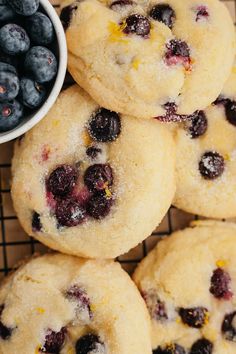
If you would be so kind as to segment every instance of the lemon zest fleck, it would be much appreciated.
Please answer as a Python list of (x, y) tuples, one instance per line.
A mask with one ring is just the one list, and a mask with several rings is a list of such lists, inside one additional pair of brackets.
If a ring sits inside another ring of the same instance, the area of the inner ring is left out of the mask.
[(176, 319), (176, 323), (181, 323), (182, 322), (180, 317), (177, 317)]
[(135, 58), (132, 62), (132, 67), (136, 70), (138, 70), (140, 63), (141, 63), (139, 59), (137, 58)]
[(128, 43), (128, 40), (123, 38), (124, 36), (123, 30), (126, 26), (125, 22), (120, 25), (117, 24), (117, 23), (110, 21), (108, 25), (108, 29), (110, 33), (109, 39), (111, 42), (115, 42)]
[(89, 146), (92, 142), (92, 140), (90, 136), (87, 131), (84, 131), (82, 136), (83, 138), (83, 139), (85, 146)]
[(43, 314), (45, 311), (45, 309), (39, 307), (37, 309), (36, 307), (36, 311), (40, 314)]
[(232, 70), (232, 73), (236, 74), (236, 66), (234, 66)]
[(42, 346), (40, 344), (38, 345), (37, 346), (35, 350), (35, 354), (39, 354), (40, 352), (40, 350)]
[(225, 266), (226, 265), (226, 261), (224, 260), (219, 259), (219, 260), (216, 261), (216, 263), (217, 267), (221, 268)]

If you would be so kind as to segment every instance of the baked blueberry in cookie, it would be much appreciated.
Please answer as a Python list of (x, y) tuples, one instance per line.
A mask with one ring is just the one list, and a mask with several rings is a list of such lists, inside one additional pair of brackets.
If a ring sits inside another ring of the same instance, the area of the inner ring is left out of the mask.
[(236, 224), (211, 220), (192, 221), (189, 228), (175, 232), (169, 237), (164, 237), (150, 253), (139, 264), (134, 274), (133, 278), (140, 291), (147, 305), (152, 323), (152, 345), (154, 354), (234, 354), (236, 350), (236, 310), (234, 296), (234, 292), (236, 281), (234, 270), (236, 265), (236, 246), (235, 242), (236, 230)]
[[(119, 264), (111, 260), (88, 260), (52, 252), (43, 256), (35, 256), (23, 264), (4, 281), (0, 288), (0, 303), (4, 305), (0, 306), (0, 352), (15, 354), (19, 353), (52, 354), (125, 354), (134, 352), (138, 354), (152, 354), (150, 334), (150, 323), (147, 310), (140, 294), (128, 275)], [(135, 327), (135, 334), (132, 332)]]
[[(173, 138), (167, 128), (157, 121), (146, 121), (130, 117), (126, 119), (123, 115), (98, 106), (90, 97), (77, 86), (73, 86), (62, 93), (51, 111), (40, 125), (31, 131), (20, 143), (16, 143), (13, 164), (13, 177), (12, 194), (18, 217), (27, 233), (54, 249), (71, 254), (87, 257), (113, 258), (129, 250), (149, 235), (164, 216), (170, 205), (174, 194), (175, 184), (174, 168), (175, 162)], [(147, 222), (143, 223), (144, 216)]]
[[(105, 2), (101, 0), (74, 1), (69, 7), (67, 1), (61, 3), (61, 18), (65, 27), (69, 54), (68, 69), (75, 81), (90, 94), (99, 105), (110, 111), (147, 119), (157, 118), (161, 120), (181, 121), (186, 119), (186, 115), (191, 115), (195, 112), (203, 110), (218, 97), (230, 72), (235, 54), (235, 37), (233, 23), (224, 5), (219, 1), (204, 0), (199, 2), (189, 1), (166, 1), (112, 0)], [(168, 115), (164, 107), (167, 102), (174, 103), (176, 108), (175, 115)], [(167, 115), (169, 119), (163, 119)]]
[(235, 65), (219, 97), (210, 106), (203, 110), (197, 111), (176, 128), (175, 133), (175, 137), (177, 149), (176, 163), (177, 189), (173, 204), (177, 207), (191, 213), (214, 218), (228, 218), (236, 216), (236, 201), (235, 197), (236, 189), (236, 182), (235, 178), (236, 164), (235, 154), (236, 150), (236, 82)]

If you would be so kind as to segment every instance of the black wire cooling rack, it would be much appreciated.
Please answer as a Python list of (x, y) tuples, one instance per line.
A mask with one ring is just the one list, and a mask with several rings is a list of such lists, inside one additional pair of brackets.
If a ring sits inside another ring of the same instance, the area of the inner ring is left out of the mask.
[[(13, 208), (10, 194), (11, 162), (13, 142), (0, 145), (0, 278), (9, 273), (17, 262), (18, 262), (23, 258), (37, 252), (43, 252), (47, 251), (47, 248), (32, 238), (27, 236), (21, 227), (18, 221)], [(197, 217), (183, 212), (173, 207), (171, 207), (160, 226), (152, 233), (152, 235), (135, 248), (128, 253), (118, 258), (119, 261), (126, 270), (131, 273), (137, 264), (148, 252), (156, 243), (161, 236), (168, 235), (177, 229), (182, 228), (188, 225), (190, 221), (199, 218)], [(236, 0), (222, 0), (228, 8), (235, 22), (236, 14)], [(65, 82), (65, 87), (67, 87), (73, 83), (71, 78), (68, 75)], [(58, 4), (60, 0), (52, 0), (54, 7), (59, 8)]]

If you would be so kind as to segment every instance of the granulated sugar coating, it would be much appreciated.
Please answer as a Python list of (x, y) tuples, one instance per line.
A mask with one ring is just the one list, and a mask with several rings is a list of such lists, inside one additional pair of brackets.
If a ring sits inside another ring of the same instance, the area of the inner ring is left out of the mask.
[(235, 37), (233, 23), (224, 4), (217, 0), (205, 0), (201, 2), (197, 0), (170, 0), (162, 6), (158, 6), (157, 1), (114, 1), (90, 0), (80, 1), (69, 7), (73, 0), (66, 0), (62, 5), (62, 18), (66, 23), (66, 34), (69, 53), (69, 71), (77, 83), (82, 87), (102, 106), (109, 109), (141, 118), (166, 117), (165, 105), (173, 102), (176, 106), (176, 114), (172, 117), (168, 115), (168, 120), (180, 120), (198, 110), (203, 109), (217, 98), (230, 72), (235, 52)]
[(70, 254), (87, 257), (112, 258), (123, 254), (146, 238), (161, 221), (171, 204), (175, 191), (175, 178), (174, 173), (175, 155), (173, 139), (166, 126), (154, 120), (147, 121), (124, 116), (100, 107), (76, 85), (62, 93), (47, 117), (20, 141), (16, 142), (13, 163), (12, 197), (19, 220), (27, 233), (54, 249)]

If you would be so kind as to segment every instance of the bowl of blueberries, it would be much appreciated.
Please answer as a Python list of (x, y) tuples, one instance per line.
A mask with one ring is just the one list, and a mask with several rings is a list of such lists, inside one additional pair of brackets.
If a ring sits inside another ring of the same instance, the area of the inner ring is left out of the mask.
[(67, 51), (66, 40), (63, 28), (59, 18), (53, 7), (48, 0), (0, 0), (0, 144), (9, 141), (23, 134), (30, 129), (44, 117), (54, 103), (59, 94), (64, 81), (67, 64)]

